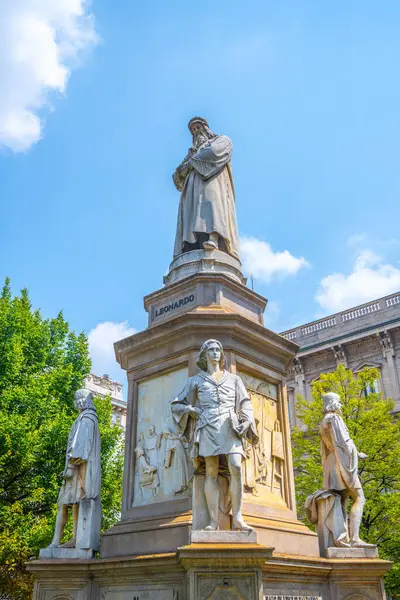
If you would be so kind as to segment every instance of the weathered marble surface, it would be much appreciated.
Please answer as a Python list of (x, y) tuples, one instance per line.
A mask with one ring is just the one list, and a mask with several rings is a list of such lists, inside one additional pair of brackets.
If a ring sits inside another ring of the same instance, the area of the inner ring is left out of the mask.
[(349, 558), (351, 559), (366, 558), (370, 559), (374, 558), (378, 558), (378, 550), (376, 546), (369, 547), (365, 547), (357, 548), (351, 547), (347, 548), (331, 547), (327, 548), (325, 556), (328, 558), (343, 559)]
[[(323, 489), (316, 492), (307, 498), (305, 506), (310, 522), (316, 523), (321, 553), (323, 555), (328, 552), (328, 546), (333, 542), (336, 547), (346, 549), (351, 553), (352, 549), (366, 548), (377, 549), (374, 545), (363, 542), (359, 534), (365, 499), (358, 473), (358, 459), (366, 458), (366, 455), (358, 451), (350, 435), (346, 425), (341, 415), (341, 402), (338, 393), (330, 392), (323, 395), (323, 406), (324, 416), (320, 424), (322, 464), (324, 480)], [(347, 525), (346, 509), (350, 497), (353, 501), (349, 516), (349, 529)]]
[(259, 440), (255, 445), (245, 444), (245, 460), (243, 464), (243, 473), (244, 495), (245, 499), (253, 499), (266, 504), (286, 507), (285, 456), (286, 452), (278, 401), (278, 387), (253, 376), (240, 372), (241, 377), (245, 385), (253, 406), (255, 422)]
[(187, 368), (177, 370), (167, 374), (145, 380), (139, 384), (138, 395), (136, 444), (135, 445), (135, 474), (133, 506), (138, 506), (156, 503), (179, 498), (188, 493), (189, 482), (192, 475), (192, 465), (189, 457), (188, 446), (184, 444), (177, 434), (171, 414), (169, 405), (171, 397), (182, 388), (187, 378)]
[[(100, 545), (101, 509), (100, 493), (101, 489), (100, 444), (100, 436), (97, 416), (93, 400), (93, 393), (86, 389), (80, 389), (75, 394), (75, 407), (80, 413), (71, 428), (68, 439), (63, 480), (58, 499), (58, 511), (53, 541), (48, 547), (40, 551), (40, 558), (63, 558), (68, 557), (83, 558), (90, 558)], [(73, 526), (73, 538), (64, 544), (60, 543), (67, 523), (69, 510), (72, 512)]]
[[(243, 521), (242, 510), (243, 487), (242, 462), (244, 458), (244, 444), (255, 445), (258, 441), (251, 401), (241, 378), (237, 375), (225, 370), (225, 358), (222, 345), (218, 340), (210, 339), (202, 344), (197, 360), (198, 374), (189, 378), (183, 390), (170, 404), (177, 430), (182, 438), (193, 444), (192, 454), (195, 471), (195, 478), (204, 474), (204, 492), (208, 517), (207, 530), (217, 530), (221, 525), (219, 515), (220, 511), (228, 515), (232, 508), (232, 529), (247, 530), (252, 529)], [(229, 493), (222, 499), (219, 477), (223, 477), (229, 480)], [(199, 520), (196, 513), (200, 509), (197, 500), (198, 496), (195, 490), (193, 497), (194, 524)]]
[(254, 531), (232, 531), (220, 530), (216, 531), (192, 530), (191, 535), (191, 543), (213, 543), (217, 544), (219, 543), (234, 544), (257, 543), (257, 533)]
[(242, 266), (240, 260), (220, 250), (214, 250), (198, 249), (186, 252), (174, 258), (169, 267), (168, 274), (164, 276), (164, 285), (171, 285), (185, 279), (198, 273), (218, 273), (226, 276), (239, 283), (246, 284), (246, 279), (242, 273)]
[(183, 252), (204, 246), (207, 250), (218, 250), (219, 247), (237, 259), (239, 255), (239, 240), (237, 224), (234, 185), (231, 167), (232, 143), (227, 136), (213, 134), (204, 118), (194, 117), (188, 125), (192, 135), (192, 145), (186, 157), (174, 172), (173, 178), (176, 188), (182, 192), (179, 206), (174, 253), (174, 258)]

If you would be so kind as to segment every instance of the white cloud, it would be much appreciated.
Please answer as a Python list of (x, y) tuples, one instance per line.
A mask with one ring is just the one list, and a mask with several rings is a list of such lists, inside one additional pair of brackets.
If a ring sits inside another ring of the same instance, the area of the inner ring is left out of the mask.
[(113, 343), (136, 333), (135, 329), (129, 326), (127, 322), (104, 322), (100, 323), (88, 333), (89, 349), (92, 361), (92, 371), (98, 375), (109, 374), (112, 378), (121, 380), (121, 371), (116, 361), (115, 357)]
[(358, 246), (362, 243), (364, 243), (367, 237), (366, 233), (361, 233), (357, 234), (354, 234), (348, 238), (347, 243), (348, 246), (352, 247), (356, 247)]
[(250, 237), (241, 237), (241, 254), (244, 271), (248, 274), (265, 282), (269, 282), (274, 278), (283, 278), (291, 275), (295, 275), (301, 268), (309, 266), (309, 263), (302, 257), (298, 258), (294, 256), (287, 250), (280, 252), (274, 252), (271, 247), (267, 242)]
[(400, 289), (400, 269), (390, 264), (385, 264), (379, 256), (369, 250), (362, 250), (356, 259), (352, 272), (347, 275), (340, 273), (329, 275), (322, 279), (316, 295), (316, 300), (322, 308), (330, 312), (335, 312), (346, 309), (395, 292)]
[(65, 93), (71, 69), (75, 66), (82, 53), (93, 45), (97, 40), (92, 15), (89, 10), (91, 0), (3, 0), (0, 5), (0, 147), (6, 147), (16, 152), (25, 152), (43, 136), (43, 109), (50, 108), (50, 93)]

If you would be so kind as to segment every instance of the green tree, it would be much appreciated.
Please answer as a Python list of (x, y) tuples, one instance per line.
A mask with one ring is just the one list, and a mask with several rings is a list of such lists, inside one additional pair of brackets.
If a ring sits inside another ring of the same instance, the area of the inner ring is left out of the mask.
[[(24, 567), (25, 562), (38, 554), (39, 549), (51, 542), (57, 508), (57, 498), (61, 482), (60, 475), (64, 467), (66, 444), (70, 427), (77, 415), (73, 405), (73, 394), (81, 385), (91, 366), (86, 335), (71, 331), (61, 312), (54, 319), (45, 319), (38, 310), (33, 310), (26, 289), (17, 297), (12, 297), (9, 281), (5, 281), (0, 300), (0, 591), (9, 593), (15, 600), (30, 597), (32, 582)], [(111, 423), (111, 400), (96, 399), (102, 443), (103, 508), (104, 514), (103, 527), (108, 528), (116, 519), (121, 502), (122, 460), (120, 427)]]
[(340, 395), (343, 409), (343, 417), (358, 450), (367, 454), (369, 458), (359, 461), (359, 472), (366, 499), (360, 534), (367, 541), (378, 545), (380, 557), (394, 561), (394, 567), (388, 574), (386, 580), (387, 591), (393, 594), (400, 589), (400, 422), (393, 418), (393, 400), (384, 400), (380, 393), (375, 392), (375, 384), (379, 378), (379, 371), (374, 368), (365, 368), (356, 375), (340, 364), (334, 372), (321, 375), (318, 381), (313, 382), (311, 402), (298, 396), (297, 403), (297, 413), (304, 427), (294, 427), (292, 434), (297, 503), (299, 515), (306, 523), (304, 504), (306, 497), (322, 487), (322, 471), (318, 425), (323, 415), (322, 395), (328, 391), (334, 391)]

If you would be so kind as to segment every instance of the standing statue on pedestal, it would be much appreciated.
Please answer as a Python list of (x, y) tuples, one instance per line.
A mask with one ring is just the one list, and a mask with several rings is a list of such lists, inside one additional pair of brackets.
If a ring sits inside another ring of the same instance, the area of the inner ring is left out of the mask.
[[(367, 455), (358, 451), (350, 435), (347, 427), (341, 415), (341, 403), (339, 394), (331, 392), (323, 395), (323, 409), (325, 414), (320, 424), (322, 465), (324, 478), (322, 489), (308, 497), (306, 503), (306, 508), (310, 521), (318, 524), (318, 534), (326, 540), (330, 539), (334, 546), (361, 548), (375, 546), (364, 542), (360, 538), (360, 526), (365, 502), (365, 498), (358, 474), (358, 458), (365, 459)], [(347, 525), (347, 507), (350, 497), (353, 501), (349, 516), (349, 532)]]
[(182, 192), (179, 208), (174, 253), (174, 258), (186, 251), (203, 248), (210, 251), (219, 249), (239, 259), (239, 247), (234, 186), (231, 166), (232, 142), (227, 136), (215, 134), (210, 130), (206, 119), (195, 117), (190, 120), (188, 126), (193, 138), (193, 143), (186, 157), (174, 172), (173, 177), (176, 188)]
[(232, 529), (247, 531), (253, 529), (244, 522), (241, 511), (243, 490), (242, 473), (242, 461), (245, 457), (243, 445), (244, 438), (254, 444), (258, 441), (253, 415), (253, 408), (247, 392), (240, 377), (224, 370), (225, 360), (222, 346), (219, 341), (210, 339), (203, 344), (198, 357), (197, 364), (201, 372), (189, 379), (184, 389), (172, 403), (171, 409), (179, 432), (188, 441), (194, 441), (193, 452), (195, 472), (199, 467), (201, 458), (205, 460), (205, 477), (204, 492), (209, 515), (209, 522), (205, 529), (210, 530), (218, 530), (219, 495), (220, 491), (218, 481), (222, 459), (226, 458), (230, 476), (230, 494), (233, 517), (232, 522)]
[[(62, 474), (63, 480), (58, 499), (58, 511), (53, 540), (50, 546), (40, 551), (40, 557), (55, 557), (74, 556), (74, 551), (66, 553), (64, 549), (75, 549), (77, 556), (81, 557), (84, 550), (89, 555), (98, 550), (100, 541), (101, 511), (100, 493), (101, 489), (100, 448), (100, 437), (97, 414), (93, 401), (93, 393), (86, 389), (80, 389), (75, 394), (75, 408), (81, 413), (71, 427), (68, 439), (66, 455), (65, 468)], [(72, 509), (73, 529), (73, 538), (61, 545), (62, 536), (68, 520), (68, 509)]]

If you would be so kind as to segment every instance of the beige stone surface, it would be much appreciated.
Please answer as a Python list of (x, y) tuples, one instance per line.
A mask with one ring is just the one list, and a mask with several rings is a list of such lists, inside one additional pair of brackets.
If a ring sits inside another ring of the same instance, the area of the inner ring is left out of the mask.
[[(80, 560), (36, 560), (28, 563), (28, 570), (35, 575), (36, 582), (33, 600), (53, 600), (66, 597), (70, 600), (149, 600), (163, 598), (177, 600), (198, 600), (199, 596), (193, 595), (192, 590), (204, 590), (211, 594), (219, 585), (224, 590), (237, 588), (240, 594), (258, 589), (263, 600), (265, 596), (286, 596), (290, 598), (298, 596), (320, 597), (324, 600), (385, 600), (382, 584), (382, 577), (390, 566), (389, 562), (378, 559), (326, 559), (274, 553), (272, 548), (266, 548), (259, 544), (232, 544), (229, 548), (224, 544), (188, 544), (175, 552), (149, 555), (127, 556), (114, 559)], [(240, 587), (241, 576), (247, 582), (245, 587)]]
[[(170, 402), (182, 389), (186, 382), (188, 374), (187, 367), (145, 379), (139, 383), (137, 401), (137, 428), (136, 433), (134, 490), (132, 506), (137, 506), (162, 502), (178, 498), (184, 494), (188, 494), (188, 486), (192, 471), (191, 463), (186, 449), (177, 437), (173, 435), (174, 427), (170, 410)], [(184, 470), (186, 475), (179, 483), (177, 479)], [(149, 466), (153, 467), (156, 471), (150, 472)], [(144, 450), (142, 456), (138, 449)], [(154, 477), (156, 481), (154, 486)]]
[[(263, 470), (257, 474), (256, 488), (248, 486), (244, 499), (243, 514), (246, 522), (255, 528), (261, 543), (277, 547), (280, 552), (294, 551), (307, 556), (319, 556), (317, 536), (297, 520), (296, 513), (285, 381), (285, 374), (297, 348), (295, 344), (268, 330), (262, 324), (262, 313), (267, 301), (244, 286), (219, 275), (200, 274), (176, 284), (179, 293), (185, 295), (185, 284), (188, 290), (198, 287), (202, 296), (202, 306), (159, 323), (151, 323), (148, 329), (115, 344), (116, 355), (121, 366), (128, 371), (128, 407), (122, 521), (103, 536), (101, 552), (102, 557), (120, 556), (126, 552), (158, 552), (171, 550), (188, 543), (192, 523), (191, 498), (181, 498), (181, 505), (177, 498), (137, 505), (134, 497), (136, 460), (137, 434), (143, 422), (140, 411), (143, 391), (148, 382), (175, 371), (186, 369), (189, 376), (196, 374), (196, 356), (203, 342), (210, 337), (220, 340), (224, 348), (228, 369), (246, 379), (248, 390), (257, 405), (257, 416), (262, 432), (262, 446), (257, 451), (264, 453)], [(151, 307), (173, 284), (144, 299), (150, 313)], [(239, 299), (235, 308), (224, 305), (221, 298), (229, 292)], [(241, 309), (254, 306), (254, 319)], [(255, 455), (249, 454), (250, 470), (255, 468)], [(219, 305), (215, 306), (213, 298), (219, 298)], [(153, 402), (149, 393), (147, 403)], [(248, 484), (251, 473), (246, 472)], [(216, 292), (216, 283), (222, 287)], [(163, 406), (164, 399), (156, 405)], [(149, 427), (152, 417), (147, 422)]]
[(184, 313), (202, 309), (211, 310), (215, 312), (239, 313), (250, 319), (263, 324), (263, 313), (267, 302), (265, 298), (223, 273), (211, 271), (213, 272), (200, 272), (183, 280), (167, 286), (148, 295), (144, 299), (144, 306), (149, 315), (149, 326), (154, 326), (172, 319)]
[(215, 543), (232, 544), (240, 544), (257, 543), (257, 533), (254, 531), (234, 531), (220, 530), (216, 531), (196, 530), (192, 530), (190, 538), (192, 544), (199, 543), (211, 544)]
[(326, 557), (328, 558), (343, 559), (347, 558), (351, 559), (372, 558), (378, 558), (378, 548), (375, 546), (371, 547), (366, 547), (358, 548), (350, 547), (348, 548), (330, 547), (326, 549)]
[(237, 282), (245, 284), (246, 280), (242, 274), (240, 261), (236, 258), (224, 252), (217, 250), (212, 251), (200, 249), (184, 253), (175, 258), (170, 265), (168, 274), (164, 278), (164, 284), (168, 286), (198, 273), (218, 273), (224, 275)]

